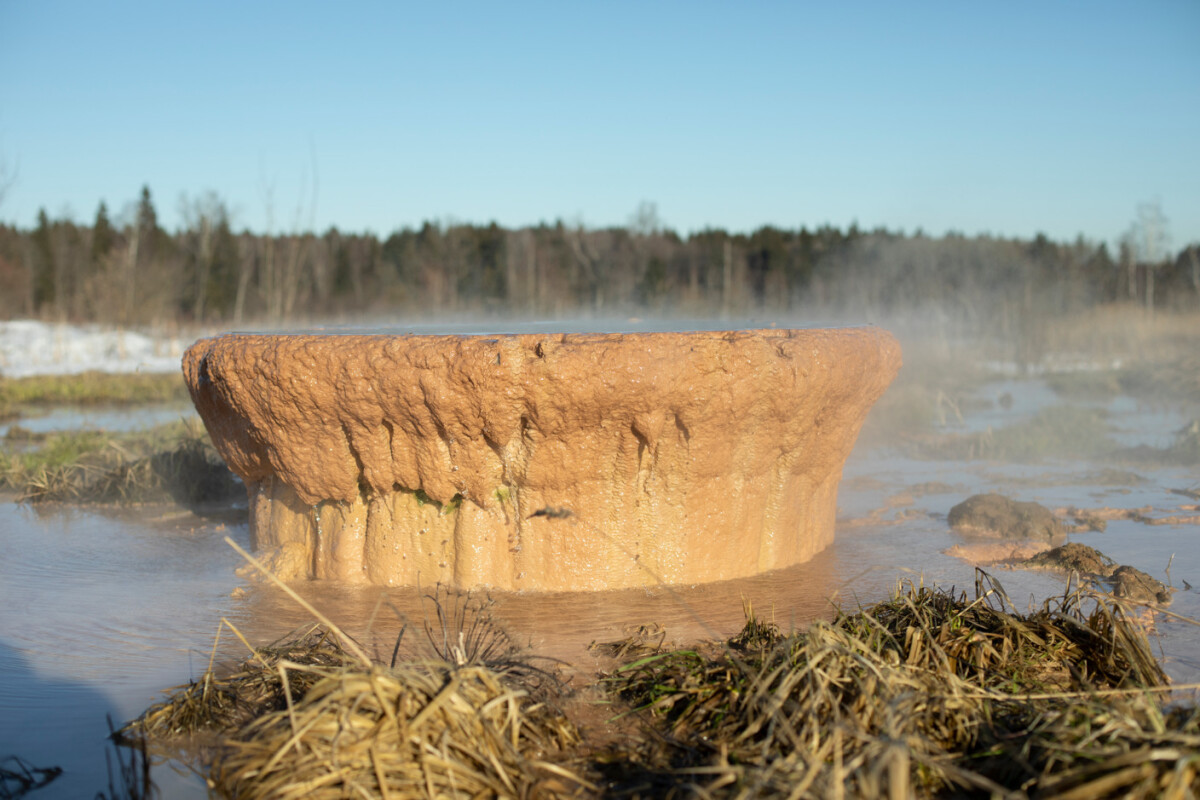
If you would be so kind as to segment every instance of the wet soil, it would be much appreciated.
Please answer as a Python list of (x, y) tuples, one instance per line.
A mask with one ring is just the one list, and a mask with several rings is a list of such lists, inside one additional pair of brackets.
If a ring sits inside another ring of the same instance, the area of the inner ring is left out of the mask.
[(1065, 526), (1048, 509), (1038, 503), (1017, 501), (999, 494), (989, 493), (972, 496), (950, 509), (947, 521), (955, 531), (968, 536), (994, 536), (1006, 539), (1024, 540), (1028, 539), (1054, 541), (1062, 538)]

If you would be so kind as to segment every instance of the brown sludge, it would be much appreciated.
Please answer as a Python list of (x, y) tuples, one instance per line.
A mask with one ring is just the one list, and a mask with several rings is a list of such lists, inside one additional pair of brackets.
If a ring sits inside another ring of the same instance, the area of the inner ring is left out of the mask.
[(837, 482), (866, 414), (900, 369), (900, 347), (892, 336), (878, 328), (677, 333), (462, 336), (225, 336), (196, 343), (183, 358), (191, 394), (219, 452), (248, 486), (254, 547), (275, 554), (299, 554), (309, 577), (391, 585), (444, 582), (458, 586), (555, 591), (703, 582), (745, 576), (806, 561), (833, 541)]

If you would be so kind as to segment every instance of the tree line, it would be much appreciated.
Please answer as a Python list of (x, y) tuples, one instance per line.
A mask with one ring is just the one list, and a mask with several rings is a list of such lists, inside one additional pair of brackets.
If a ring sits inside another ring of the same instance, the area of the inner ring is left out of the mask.
[(652, 205), (644, 204), (626, 227), (590, 228), (560, 221), (512, 230), (493, 224), (433, 223), (399, 229), (385, 237), (336, 230), (257, 233), (234, 229), (227, 206), (213, 193), (181, 202), (182, 227), (171, 233), (162, 227), (148, 186), (118, 222), (101, 202), (90, 227), (40, 212), (33, 230), (0, 225), (0, 318), (24, 317), (133, 326), (184, 322), (237, 325), (394, 314), (414, 316), (479, 313), (507, 316), (601, 315), (633, 312), (732, 316), (819, 311), (823, 316), (888, 314), (934, 310), (944, 318), (996, 330), (1019, 326), (1032, 314), (1067, 313), (1110, 302), (1133, 301), (1152, 309), (1200, 308), (1200, 246), (1192, 244), (1173, 254), (1153, 245), (1151, 225), (1135, 223), (1114, 253), (1103, 243), (948, 234), (938, 237), (853, 226), (788, 229), (766, 226), (747, 234), (708, 229), (683, 236), (660, 225)]

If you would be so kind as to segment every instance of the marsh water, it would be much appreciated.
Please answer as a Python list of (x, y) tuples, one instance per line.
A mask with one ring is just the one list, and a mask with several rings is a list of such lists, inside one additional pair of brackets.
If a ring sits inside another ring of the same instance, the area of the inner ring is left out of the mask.
[[(15, 754), (38, 766), (60, 765), (65, 773), (36, 797), (87, 797), (106, 787), (106, 716), (117, 724), (137, 716), (167, 688), (200, 676), (208, 665), (222, 617), (254, 644), (267, 643), (314, 619), (280, 591), (236, 575), (241, 560), (223, 539), (248, 545), (246, 524), (202, 518), (170, 506), (121, 511), (20, 506), (8, 499), (0, 504), (0, 758)], [(844, 470), (836, 543), (809, 563), (752, 578), (713, 585), (581, 594), (497, 595), (495, 613), (511, 634), (538, 654), (563, 661), (585, 682), (599, 664), (588, 643), (618, 639), (644, 624), (676, 643), (730, 636), (742, 625), (745, 604), (786, 629), (830, 613), (832, 602), (849, 607), (882, 599), (902, 579), (972, 590), (975, 567), (945, 551), (963, 542), (945, 523), (949, 509), (973, 493), (991, 491), (1058, 507), (1145, 509), (1143, 519), (1187, 514), (1200, 487), (1200, 468), (1150, 460), (1042, 458), (1035, 463), (1004, 463), (987, 460), (916, 458), (893, 448), (859, 446)], [(1104, 531), (1069, 536), (1176, 587), (1170, 611), (1185, 618), (1200, 619), (1200, 525), (1112, 520)], [(308, 602), (385, 657), (406, 620), (412, 633), (431, 606), (416, 589), (353, 588), (312, 582), (297, 587)], [(1006, 380), (985, 384), (944, 429), (976, 432), (1004, 428), (1064, 401), (1041, 380)], [(1121, 447), (1165, 448), (1181, 426), (1198, 415), (1195, 407), (1140, 402), (1123, 395), (1082, 405), (1103, 412)], [(1158, 616), (1153, 640), (1168, 673), (1178, 683), (1200, 682), (1200, 627), (1177, 616)], [(1064, 578), (1057, 573), (991, 568), (1015, 604), (1022, 608), (1064, 590)], [(168, 797), (203, 797), (203, 780), (165, 763), (155, 768), (154, 779)], [(219, 663), (233, 663), (245, 656), (245, 648), (226, 631), (215, 650)]]
[(12, 428), (16, 427), (33, 434), (67, 431), (91, 430), (118, 433), (144, 430), (181, 420), (199, 420), (198, 415), (190, 405), (172, 403), (149, 407), (97, 406), (73, 406), (57, 407), (17, 419), (0, 422), (0, 439), (4, 439)]

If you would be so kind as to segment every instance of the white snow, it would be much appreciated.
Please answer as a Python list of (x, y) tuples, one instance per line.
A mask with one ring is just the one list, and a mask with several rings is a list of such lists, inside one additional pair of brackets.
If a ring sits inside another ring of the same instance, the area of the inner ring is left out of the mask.
[(179, 370), (182, 353), (190, 341), (168, 336), (152, 336), (132, 331), (63, 324), (52, 324), (29, 320), (0, 321), (0, 376), (11, 377), (50, 374), (75, 374), (87, 371), (97, 371), (113, 373), (134, 372), (167, 372)]

